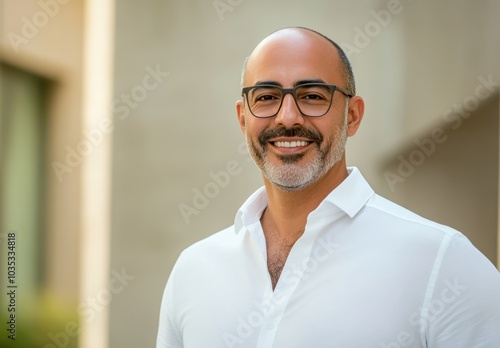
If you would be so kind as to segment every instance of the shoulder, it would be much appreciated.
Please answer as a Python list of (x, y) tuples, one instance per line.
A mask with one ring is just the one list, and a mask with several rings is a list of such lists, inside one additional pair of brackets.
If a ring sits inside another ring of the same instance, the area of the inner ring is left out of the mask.
[(426, 231), (432, 233), (436, 233), (445, 238), (465, 237), (461, 232), (449, 226), (430, 220), (415, 213), (381, 196), (374, 194), (368, 201), (365, 206), (368, 214), (373, 218), (385, 223), (380, 226), (391, 226), (391, 224), (400, 227), (404, 227), (404, 231), (409, 231), (416, 230), (422, 232)]
[(194, 243), (188, 247), (183, 251), (183, 254), (188, 254), (204, 252), (211, 252), (215, 249), (224, 248), (230, 247), (232, 243), (236, 240), (237, 235), (235, 231), (234, 225), (232, 225), (214, 233)]
[(234, 252), (238, 244), (239, 237), (235, 230), (234, 225), (232, 225), (192, 244), (182, 251), (177, 260), (174, 269), (195, 268), (202, 267), (220, 259), (225, 259)]
[(406, 251), (419, 250), (422, 256), (428, 257), (432, 255), (433, 262), (428, 285), (434, 289), (441, 282), (442, 287), (457, 279), (466, 284), (470, 294), (481, 294), (486, 286), (488, 293), (493, 289), (499, 294), (492, 296), (498, 301), (500, 294), (500, 277), (496, 268), (470, 241), (464, 234), (453, 228), (427, 219), (378, 195), (374, 195), (367, 203), (365, 214), (373, 216), (367, 218), (379, 221), (375, 228), (380, 228), (386, 235), (385, 241), (396, 239), (400, 242), (397, 246), (406, 246)]
[[(479, 252), (466, 236), (461, 232), (449, 226), (430, 220), (378, 195), (374, 194), (366, 203), (365, 206), (355, 218), (353, 223), (357, 225), (362, 235), (370, 240), (382, 250), (393, 251), (395, 255), (402, 253), (408, 257), (413, 256), (416, 261), (424, 256), (426, 261), (433, 263), (433, 267), (439, 268), (444, 258), (461, 253), (462, 257), (467, 258)], [(457, 245), (461, 246), (458, 252)]]

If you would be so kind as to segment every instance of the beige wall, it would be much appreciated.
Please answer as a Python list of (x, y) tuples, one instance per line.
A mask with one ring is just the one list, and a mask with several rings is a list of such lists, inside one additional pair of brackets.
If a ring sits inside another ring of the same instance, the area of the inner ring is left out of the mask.
[[(480, 77), (492, 76), (493, 80), (500, 84), (500, 65), (496, 63), (500, 56), (500, 46), (495, 38), (500, 29), (500, 22), (496, 19), (500, 13), (500, 4), (496, 1), (409, 1), (401, 0), (403, 10), (392, 18), (388, 26), (371, 40), (369, 45), (359, 54), (352, 57), (357, 70), (359, 93), (365, 97), (367, 107), (361, 130), (351, 144), (350, 155), (351, 163), (361, 163), (372, 183), (378, 190), (385, 190), (387, 185), (377, 169), (381, 161), (394, 155), (394, 150), (405, 146), (443, 120), (444, 114), (475, 93)], [(391, 1), (382, 1), (376, 8), (377, 12)], [(371, 144), (368, 157), (365, 149), (368, 144)]]
[[(156, 334), (158, 307), (164, 284), (179, 252), (188, 245), (230, 224), (238, 207), (252, 191), (261, 185), (260, 175), (246, 155), (237, 151), (243, 139), (235, 119), (234, 102), (239, 96), (239, 80), (242, 61), (257, 42), (270, 32), (284, 26), (301, 25), (322, 31), (345, 46), (360, 43), (359, 52), (351, 54), (360, 94), (366, 98), (367, 106), (365, 119), (358, 135), (349, 141), (348, 162), (361, 168), (376, 188), (382, 191), (387, 189), (380, 163), (391, 159), (398, 148), (439, 121), (444, 111), (475, 91), (478, 76), (492, 74), (496, 80), (500, 79), (498, 61), (500, 50), (494, 39), (500, 28), (497, 18), (500, 4), (494, 1), (475, 3), (468, 1), (402, 1), (386, 25), (378, 27), (371, 11), (386, 10), (390, 1), (223, 1), (231, 9), (219, 16), (212, 1), (183, 1), (118, 2), (115, 84), (115, 97), (132, 92), (148, 74), (147, 66), (170, 73), (136, 105), (128, 107), (129, 114), (125, 117), (125, 109), (114, 113), (125, 118), (117, 123), (114, 142), (112, 238), (112, 266), (125, 265), (136, 277), (129, 290), (111, 303), (111, 343), (112, 347), (152, 345)], [(194, 189), (202, 190), (216, 182), (209, 173), (223, 171), (228, 164), (236, 166), (229, 184), (208, 200), (207, 207), (198, 209), (198, 215), (191, 215), (188, 225), (179, 210), (180, 203), (193, 207)], [(357, 28), (372, 35), (365, 44), (356, 40)], [(139, 319), (144, 325), (136, 332)]]
[(453, 227), (463, 232), (471, 241), (480, 250), (496, 265), (498, 260), (497, 249), (498, 234), (497, 217), (498, 206), (499, 124), (499, 96), (497, 92), (486, 100), (468, 117), (460, 123), (437, 125), (426, 133), (436, 135), (428, 138), (421, 137), (419, 144), (413, 143), (386, 167), (385, 175), (392, 190), (385, 192), (387, 197), (430, 219)]
[(80, 194), (79, 189), (80, 172), (78, 167), (58, 178), (50, 165), (54, 162), (66, 163), (67, 146), (74, 148), (81, 137), (80, 121), (81, 97), (82, 25), (83, 1), (73, 0), (64, 4), (57, 4), (43, 9), (38, 1), (3, 0), (1, 4), (2, 20), (0, 50), (2, 60), (17, 67), (52, 80), (48, 112), (47, 177), (46, 185), (47, 189), (47, 244), (46, 248), (47, 276), (46, 282), (48, 290), (63, 301), (77, 301), (78, 289), (78, 239), (80, 226), (79, 205)]
[[(376, 190), (389, 196), (391, 192), (383, 175), (387, 165), (404, 153), (417, 137), (425, 136), (430, 129), (447, 122), (444, 118), (448, 110), (474, 96), (482, 77), (500, 81), (500, 46), (498, 42), (500, 3), (494, 0), (475, 2), (464, 0), (431, 1), (389, 0), (316, 0), (312, 1), (284, 0), (204, 0), (176, 1), (172, 0), (116, 1), (116, 19), (113, 145), (111, 270), (124, 270), (132, 277), (125, 289), (110, 300), (110, 347), (154, 346), (159, 305), (165, 281), (180, 251), (192, 243), (232, 223), (236, 210), (251, 192), (261, 185), (260, 175), (241, 146), (243, 139), (235, 118), (234, 103), (239, 96), (240, 71), (243, 60), (258, 41), (273, 30), (290, 25), (307, 26), (325, 33), (341, 44), (350, 53), (358, 85), (358, 93), (364, 97), (367, 105), (365, 118), (358, 134), (348, 142), (348, 162), (361, 168)], [(62, 1), (53, 17), (15, 51), (7, 39), (8, 32), (22, 34), (23, 17), (31, 18), (41, 10), (39, 1), (2, 0), (1, 47), (2, 59), (55, 80), (50, 115), (49, 161), (66, 162), (67, 146), (74, 148), (82, 140), (81, 95), (83, 52), (82, 48), (84, 0)], [(81, 211), (81, 167), (77, 167), (59, 181), (49, 165), (48, 184), (49, 277), (48, 286), (62, 298), (77, 300), (78, 278), (79, 235), (82, 230)], [(424, 174), (418, 184), (434, 190), (441, 188), (441, 178)], [(192, 206), (196, 192), (206, 189), (213, 195), (198, 208)], [(475, 190), (473, 181), (463, 191), (458, 179), (446, 183), (463, 194)], [(197, 210), (197, 215), (183, 216), (178, 208), (183, 204)], [(229, 182), (215, 186), (220, 175), (231, 178)], [(488, 161), (484, 166), (498, 172), (498, 165)], [(407, 180), (399, 192), (411, 191)], [(459, 140), (468, 138), (469, 127), (463, 127), (464, 135)], [(425, 203), (430, 197), (420, 196), (419, 201)], [(216, 10), (214, 4), (227, 5)], [(436, 220), (446, 215), (436, 214)]]

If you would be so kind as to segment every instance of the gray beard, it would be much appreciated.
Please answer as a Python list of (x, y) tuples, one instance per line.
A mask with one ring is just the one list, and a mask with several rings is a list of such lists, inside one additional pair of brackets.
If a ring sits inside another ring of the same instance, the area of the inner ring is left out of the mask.
[(345, 146), (347, 139), (347, 110), (346, 110), (342, 127), (336, 130), (334, 134), (326, 140), (322, 150), (320, 143), (314, 145), (318, 147), (318, 154), (310, 161), (303, 165), (297, 164), (306, 154), (287, 155), (277, 156), (283, 164), (274, 164), (268, 159), (266, 147), (260, 152), (256, 146), (246, 137), (247, 146), (254, 161), (268, 180), (282, 190), (288, 192), (301, 190), (312, 184), (325, 175), (337, 163), (342, 159), (345, 151)]

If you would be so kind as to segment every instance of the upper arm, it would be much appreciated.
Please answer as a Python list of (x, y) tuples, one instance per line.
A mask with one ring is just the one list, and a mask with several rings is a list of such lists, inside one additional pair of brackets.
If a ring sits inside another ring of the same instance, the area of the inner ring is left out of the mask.
[(161, 303), (156, 348), (183, 348), (182, 335), (175, 319), (175, 303), (173, 300), (174, 271), (172, 271), (164, 291)]
[(498, 271), (486, 257), (482, 254), (463, 236), (455, 236), (450, 242), (441, 262), (432, 297), (423, 310), (427, 323), (426, 338), (428, 348), (500, 348), (500, 275)]

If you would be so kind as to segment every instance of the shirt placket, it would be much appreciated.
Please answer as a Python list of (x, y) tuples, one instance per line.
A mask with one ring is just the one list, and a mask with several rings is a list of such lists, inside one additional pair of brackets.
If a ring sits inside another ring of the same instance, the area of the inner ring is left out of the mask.
[[(270, 281), (265, 293), (264, 301), (269, 301), (272, 305), (265, 319), (260, 331), (256, 348), (272, 348), (278, 330), (286, 310), (295, 290), (302, 279), (304, 267), (310, 256), (318, 233), (324, 225), (324, 219), (316, 219), (318, 220), (308, 222), (303, 236), (297, 241), (292, 249), (284, 267), (280, 278), (274, 291), (272, 289)], [(282, 280), (285, 274), (301, 274), (285, 281)]]

